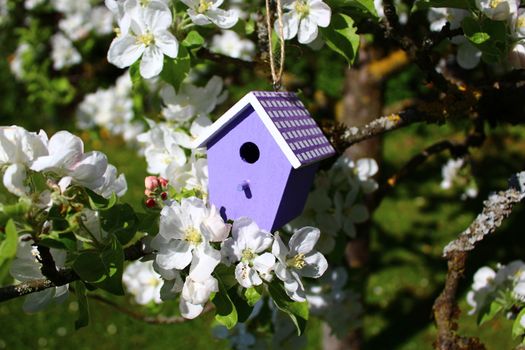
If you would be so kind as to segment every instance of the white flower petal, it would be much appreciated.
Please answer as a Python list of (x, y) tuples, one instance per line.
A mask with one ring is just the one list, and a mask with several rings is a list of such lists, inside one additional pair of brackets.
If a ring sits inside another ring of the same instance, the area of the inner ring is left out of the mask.
[(109, 62), (120, 68), (125, 68), (130, 66), (139, 59), (145, 50), (145, 46), (143, 44), (137, 43), (137, 39), (135, 37), (126, 34), (116, 38), (113, 40), (110, 46), (107, 57), (108, 62)]
[[(283, 36), (285, 40), (293, 39), (297, 34), (299, 26), (299, 16), (294, 12), (289, 12), (284, 14), (282, 18), (283, 22)], [(280, 31), (278, 22), (275, 22), (274, 27), (276, 32), (279, 33)]]
[(148, 79), (152, 78), (160, 74), (162, 70), (163, 66), (163, 61), (164, 57), (162, 52), (159, 47), (155, 45), (151, 45), (145, 49), (141, 60), (140, 67), (140, 73), (143, 78)]
[(238, 19), (237, 13), (231, 10), (226, 11), (219, 9), (211, 9), (206, 12), (206, 14), (208, 17), (214, 24), (223, 29), (227, 29), (233, 27), (237, 23)]
[(193, 259), (190, 267), (190, 271), (189, 275), (191, 279), (197, 282), (202, 282), (210, 278), (211, 274), (215, 268), (219, 263), (221, 259), (221, 253), (207, 244), (205, 243), (199, 246), (194, 250), (193, 255)]
[(330, 24), (331, 10), (327, 4), (320, 0), (312, 0), (309, 4), (310, 8), (309, 15), (315, 21), (318, 26), (322, 27), (326, 27)]
[(303, 227), (295, 232), (292, 236), (289, 242), (290, 251), (292, 255), (301, 254), (306, 254), (313, 250), (314, 247), (319, 238), (320, 234), (319, 228), (311, 227)]
[(10, 165), (5, 171), (3, 178), (3, 183), (7, 190), (12, 193), (18, 196), (24, 196), (29, 192), (29, 188), (24, 183), (26, 179), (26, 167), (21, 164), (16, 163)]
[(318, 28), (316, 23), (309, 17), (306, 17), (300, 20), (299, 26), (298, 37), (298, 41), (303, 44), (307, 44), (313, 41), (317, 38), (318, 32)]
[(326, 258), (320, 252), (316, 252), (308, 255), (304, 258), (306, 265), (301, 269), (297, 271), (301, 276), (313, 278), (318, 278), (322, 276), (328, 267), (328, 264)]
[(172, 58), (176, 58), (178, 54), (178, 50), (179, 46), (178, 42), (174, 35), (166, 30), (163, 30), (155, 32), (155, 45), (159, 47), (163, 54)]

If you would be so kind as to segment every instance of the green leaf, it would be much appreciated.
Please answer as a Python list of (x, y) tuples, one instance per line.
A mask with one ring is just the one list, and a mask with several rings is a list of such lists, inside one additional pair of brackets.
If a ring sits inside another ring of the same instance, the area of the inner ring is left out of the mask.
[(197, 31), (193, 30), (188, 33), (188, 34), (184, 40), (182, 41), (182, 45), (188, 48), (194, 48), (203, 46), (205, 40)]
[(227, 290), (221, 280), (219, 278), (219, 292), (214, 296), (213, 301), (216, 307), (216, 312), (215, 319), (220, 323), (229, 329), (231, 329), (237, 324), (238, 320), (238, 316), (236, 308), (229, 295)]
[(117, 295), (123, 295), (124, 291), (122, 285), (122, 278), (124, 258), (124, 253), (121, 244), (113, 235), (109, 244), (99, 251), (87, 251), (79, 254), (73, 263), (73, 269), (79, 276), (81, 280), (92, 284), (95, 286)]
[(101, 211), (107, 210), (111, 208), (115, 205), (117, 201), (117, 197), (115, 193), (113, 192), (110, 197), (110, 198), (107, 199), (99, 195), (93, 191), (86, 188), (86, 192), (87, 192), (91, 209)]
[(259, 293), (255, 287), (247, 288), (244, 294), (246, 298), (247, 302), (250, 306), (254, 306), (260, 299), (261, 298), (261, 294)]
[(268, 290), (274, 302), (278, 309), (286, 313), (290, 317), (292, 321), (296, 326), (298, 335), (300, 335), (304, 332), (309, 315), (308, 302), (296, 302), (291, 300), (287, 295), (280, 281), (274, 281), (268, 285)]
[(107, 232), (114, 234), (122, 245), (125, 245), (131, 241), (137, 231), (139, 223), (138, 218), (133, 209), (128, 203), (124, 204), (119, 204), (106, 211), (101, 212), (100, 219), (102, 228)]
[[(1, 267), (15, 257), (17, 249), (18, 239), (18, 235), (14, 221), (11, 219), (9, 219), (5, 228), (5, 232), (6, 236), (5, 240), (1, 242), (0, 247), (0, 267)], [(0, 276), (3, 279), (4, 276)]]
[(354, 21), (349, 16), (338, 13), (332, 16), (330, 25), (326, 28), (320, 28), (323, 36), (329, 48), (343, 56), (349, 65), (353, 63), (357, 54), (359, 46), (359, 36), (356, 32), (357, 30), (354, 26)]
[(184, 46), (180, 46), (178, 56), (176, 59), (165, 57), (163, 69), (160, 76), (166, 82), (173, 86), (177, 91), (182, 83), (187, 76), (191, 67), (190, 56), (188, 51)]
[(490, 39), (490, 35), (486, 33), (482, 32), (477, 32), (470, 36), (468, 36), (468, 39), (473, 43), (478, 45), (483, 43)]
[(138, 221), (137, 230), (142, 232), (146, 232), (154, 236), (159, 230), (159, 216), (158, 212), (153, 212), (155, 213), (149, 212), (144, 213), (138, 212), (140, 213), (136, 213)]
[(525, 334), (525, 329), (521, 324), (521, 318), (524, 317), (525, 313), (525, 308), (523, 308), (519, 313), (515, 319), (513, 324), (512, 331), (512, 338), (516, 338)]
[(70, 251), (77, 251), (77, 241), (75, 236), (73, 232), (60, 233), (56, 231), (51, 231), (51, 232), (42, 237), (38, 244), (51, 248), (64, 249)]
[(82, 281), (74, 281), (75, 294), (76, 294), (79, 307), (78, 311), (79, 313), (78, 319), (75, 322), (75, 329), (79, 329), (88, 325), (90, 316), (89, 313), (89, 307), (87, 297), (87, 293), (85, 285)]
[(483, 60), (490, 63), (497, 63), (507, 50), (507, 41), (506, 26), (503, 21), (495, 21), (487, 20), (481, 21), (471, 17), (467, 17), (463, 20), (461, 25), (465, 35), (470, 41), (474, 45), (481, 51)]
[(368, 13), (375, 17), (379, 17), (378, 16), (373, 0), (330, 0), (326, 3), (333, 9), (338, 8), (351, 7), (359, 9)]
[(496, 301), (492, 300), (493, 301), (488, 301), (480, 311), (478, 315), (478, 317), (477, 321), (478, 325), (481, 325), (490, 320), (494, 318), (503, 308), (501, 304)]

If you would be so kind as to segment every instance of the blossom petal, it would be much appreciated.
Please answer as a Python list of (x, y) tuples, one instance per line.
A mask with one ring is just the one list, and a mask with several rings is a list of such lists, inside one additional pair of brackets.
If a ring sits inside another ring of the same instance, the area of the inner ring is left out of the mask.
[(166, 30), (155, 31), (155, 45), (158, 46), (163, 53), (164, 54), (172, 58), (176, 58), (178, 54), (178, 50), (179, 46), (178, 42), (174, 35)]
[(131, 66), (134, 62), (138, 60), (145, 50), (145, 46), (137, 42), (136, 38), (130, 35), (122, 35), (122, 36), (115, 38), (112, 42), (109, 49), (107, 57), (108, 62), (109, 62), (120, 68), (125, 68)]
[(175, 268), (181, 270), (190, 264), (192, 257), (192, 248), (190, 244), (185, 241), (177, 240), (170, 241), (168, 246), (162, 248), (157, 254), (156, 259), (156, 263), (162, 268), (167, 270)]
[(312, 251), (319, 238), (320, 234), (320, 230), (314, 227), (303, 227), (295, 232), (292, 236), (289, 242), (290, 251), (292, 255), (299, 254), (306, 254)]
[(206, 16), (202, 14), (198, 13), (192, 9), (189, 9), (187, 12), (189, 15), (193, 23), (194, 23), (197, 25), (206, 25), (211, 23), (210, 19)]
[(307, 255), (304, 260), (306, 264), (302, 269), (298, 270), (298, 272), (301, 276), (313, 278), (318, 278), (322, 276), (327, 269), (328, 265), (326, 258), (320, 252), (315, 252), (315, 253)]
[(10, 165), (5, 171), (3, 178), (3, 183), (7, 190), (12, 193), (18, 196), (22, 196), (26, 195), (29, 191), (29, 189), (24, 183), (26, 179), (26, 170), (25, 166), (21, 164), (16, 163)]
[(299, 28), (298, 37), (298, 41), (303, 44), (307, 44), (313, 41), (317, 38), (318, 34), (318, 28), (316, 23), (309, 17), (305, 17), (300, 21)]
[(143, 18), (144, 22), (148, 27), (156, 30), (167, 29), (172, 23), (172, 15), (170, 10), (168, 6), (164, 3), (160, 1), (150, 1), (143, 11)]
[(206, 14), (212, 23), (223, 29), (227, 29), (233, 27), (237, 23), (238, 17), (237, 13), (231, 10), (226, 11), (221, 9), (211, 9), (206, 12)]
[(275, 234), (274, 239), (274, 241), (272, 247), (272, 254), (283, 264), (287, 263), (286, 262), (286, 257), (289, 252), (288, 248), (285, 246), (282, 240), (279, 235), (280, 234)]
[[(284, 14), (282, 18), (283, 24), (283, 36), (285, 40), (293, 39), (297, 34), (299, 26), (299, 16), (293, 12), (289, 12)], [(275, 30), (278, 34), (280, 31), (278, 22), (276, 21), (274, 25)]]
[(154, 45), (151, 45), (145, 49), (141, 60), (140, 67), (140, 73), (143, 78), (148, 79), (152, 78), (160, 74), (162, 70), (163, 66), (163, 61), (164, 57), (162, 52), (158, 46)]
[(198, 282), (202, 282), (210, 278), (211, 274), (215, 268), (219, 263), (221, 259), (221, 255), (219, 251), (213, 248), (205, 243), (196, 248), (193, 253), (193, 260), (190, 267), (190, 271), (189, 275), (194, 281)]
[(182, 316), (187, 319), (193, 319), (200, 315), (202, 312), (204, 308), (202, 304), (198, 304), (196, 305), (189, 302), (182, 298), (180, 300), (179, 308)]
[(330, 24), (331, 10), (327, 4), (320, 0), (312, 0), (309, 4), (310, 8), (309, 15), (316, 23), (319, 27), (326, 27)]

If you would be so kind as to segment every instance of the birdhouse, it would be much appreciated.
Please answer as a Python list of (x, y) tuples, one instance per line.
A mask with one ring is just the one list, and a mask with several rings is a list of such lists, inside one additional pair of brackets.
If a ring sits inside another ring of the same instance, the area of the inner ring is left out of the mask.
[(207, 146), (209, 181), (209, 199), (219, 210), (224, 220), (234, 219), (244, 216), (252, 218), (260, 228), (273, 232), (283, 226), (302, 212), (320, 160), (327, 158), (335, 154), (335, 150), (297, 96), (290, 92), (271, 92), (255, 91), (247, 94), (214, 123), (194, 144), (198, 147)]

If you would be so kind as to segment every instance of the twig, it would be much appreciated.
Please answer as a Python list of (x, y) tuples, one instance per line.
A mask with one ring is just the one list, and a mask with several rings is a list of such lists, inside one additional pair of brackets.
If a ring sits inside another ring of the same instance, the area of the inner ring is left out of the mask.
[[(18, 297), (37, 292), (50, 288), (64, 285), (80, 279), (78, 275), (71, 269), (65, 269), (57, 270), (53, 261), (52, 264), (56, 272), (50, 272), (50, 262), (46, 262), (47, 267), (45, 269), (47, 275), (46, 278), (39, 279), (23, 282), (19, 284), (2, 287), (0, 289), (0, 303)], [(137, 243), (124, 249), (125, 260), (130, 261), (136, 260), (146, 255), (145, 247), (142, 241), (138, 241)], [(49, 276), (52, 275), (52, 280)], [(42, 265), (44, 269), (44, 263)]]
[[(136, 320), (150, 324), (157, 324), (155, 325), (164, 324), (164, 325), (171, 324), (178, 324), (183, 323), (190, 320), (180, 316), (173, 316), (167, 317), (162, 315), (152, 316), (145, 315), (139, 312), (127, 308), (101, 296), (97, 294), (88, 294), (88, 297), (101, 303), (107, 305), (120, 312)], [(214, 308), (212, 303), (208, 303), (204, 308), (203, 313), (209, 312)]]
[(458, 238), (447, 245), (444, 250), (444, 256), (448, 261), (448, 271), (445, 286), (442, 292), (435, 302), (433, 308), (433, 312), (438, 332), (435, 348), (440, 350), (469, 349), (485, 349), (478, 339), (461, 337), (455, 333), (457, 326), (456, 320), (460, 312), (455, 299), (459, 281), (463, 277), (468, 251), (474, 249), (475, 244), (494, 231), (501, 225), (502, 221), (510, 215), (513, 207), (525, 197), (525, 171), (513, 176), (510, 181), (509, 189), (492, 195), (485, 201), (483, 210), (466, 230), (462, 232)]
[(387, 132), (418, 122), (427, 121), (431, 121), (429, 116), (412, 109), (380, 117), (368, 124), (361, 127), (349, 127), (335, 128), (329, 132), (332, 144), (341, 152), (350, 146), (357, 143), (370, 138), (381, 135)]

